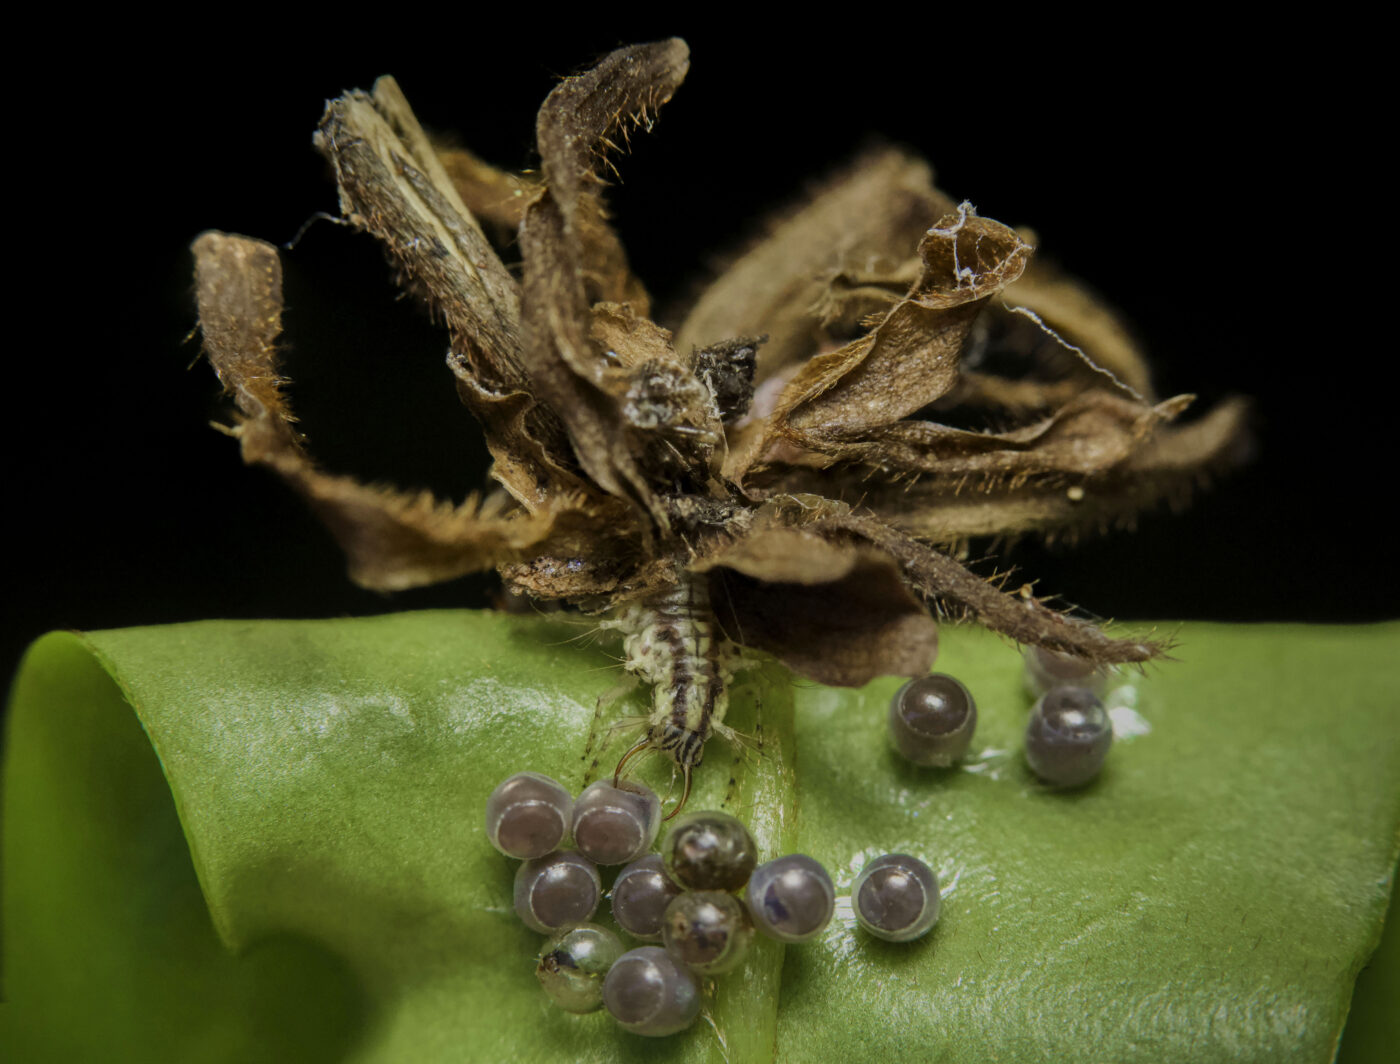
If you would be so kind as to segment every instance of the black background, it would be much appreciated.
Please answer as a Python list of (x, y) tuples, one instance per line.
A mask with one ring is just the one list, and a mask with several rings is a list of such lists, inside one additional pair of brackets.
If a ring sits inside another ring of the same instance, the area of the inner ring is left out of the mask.
[[(1123, 310), (1151, 352), (1161, 393), (1197, 392), (1202, 410), (1232, 392), (1256, 397), (1258, 459), (1181, 514), (1149, 513), (1136, 530), (1053, 551), (1026, 543), (997, 559), (1100, 617), (1361, 622), (1395, 616), (1396, 570), (1383, 503), (1394, 487), (1384, 340), (1361, 327), (1382, 317), (1370, 301), (1375, 278), (1352, 256), (1386, 239), (1358, 189), (1367, 164), (1350, 132), (1330, 117), (1349, 90), (1344, 77), (1304, 59), (1305, 48), (1191, 26), (1129, 36), (1110, 24), (1088, 45), (1073, 33), (890, 20), (871, 26), (855, 11), (795, 38), (661, 22), (564, 33), (534, 11), (506, 38), (468, 22), (383, 29), (339, 23), (302, 34), (274, 22), (243, 39), (224, 34), (161, 47), (130, 44), (69, 65), (16, 106), (22, 192), (11, 199), (12, 335), (37, 324), (37, 338), (11, 346), (5, 420), (13, 573), (3, 638), (7, 666), (43, 630), (173, 622), (210, 617), (329, 616), (487, 602), (487, 576), (386, 598), (349, 585), (335, 544), (271, 473), (242, 466), (235, 443), (208, 428), (229, 411), (190, 331), (194, 323), (188, 242), (207, 227), (287, 242), (316, 211), (336, 211), (334, 189), (309, 140), (326, 98), (394, 72), (422, 121), (503, 166), (531, 165), (534, 110), (555, 81), (619, 44), (681, 32), (691, 41), (693, 70), (650, 137), (637, 137), (611, 202), (635, 268), (659, 297), (681, 298), (716, 255), (875, 136), (906, 144), (933, 162), (941, 186), (995, 219), (1036, 229), (1043, 248)], [(397, 293), (371, 239), (321, 221), (287, 257), (287, 367), (313, 452), (330, 468), (460, 497), (483, 483), (485, 453), (445, 369), (446, 336)]]

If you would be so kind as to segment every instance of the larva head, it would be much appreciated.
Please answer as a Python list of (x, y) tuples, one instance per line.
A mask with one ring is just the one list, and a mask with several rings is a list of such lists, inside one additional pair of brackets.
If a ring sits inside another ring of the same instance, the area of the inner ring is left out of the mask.
[(660, 749), (664, 750), (681, 769), (683, 777), (683, 790), (679, 802), (664, 819), (670, 821), (684, 809), (691, 791), (693, 770), (702, 762), (707, 734), (668, 723), (658, 729), (654, 728), (653, 733), (660, 731), (660, 740), (657, 744)]
[(648, 750), (659, 750), (667, 754), (683, 772), (683, 788), (681, 797), (677, 804), (663, 819), (669, 821), (681, 812), (687, 803), (692, 787), (693, 769), (702, 762), (707, 734), (667, 722), (649, 727), (646, 735), (624, 753), (615, 770), (614, 777), (614, 786), (618, 785), (624, 768), (634, 756)]

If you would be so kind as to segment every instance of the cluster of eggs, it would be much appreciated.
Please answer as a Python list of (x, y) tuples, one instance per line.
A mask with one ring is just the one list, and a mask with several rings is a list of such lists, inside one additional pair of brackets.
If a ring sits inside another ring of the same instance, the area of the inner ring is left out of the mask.
[[(832, 880), (820, 863), (803, 853), (783, 856), (759, 865), (754, 840), (741, 821), (723, 812), (700, 812), (678, 819), (656, 853), (651, 852), (661, 825), (660, 799), (648, 788), (632, 781), (596, 781), (575, 798), (561, 784), (539, 773), (521, 772), (499, 784), (486, 805), (486, 835), (502, 854), (522, 860), (513, 884), (515, 912), (530, 929), (551, 936), (538, 956), (536, 974), (556, 1005), (577, 1014), (605, 1008), (621, 1026), (640, 1035), (670, 1035), (692, 1024), (701, 1010), (701, 978), (727, 973), (742, 963), (756, 932), (789, 944), (817, 938), (832, 918), (836, 897)], [(1026, 687), (1036, 698), (1025, 734), (1025, 755), (1032, 772), (1053, 788), (1080, 787), (1098, 775), (1112, 740), (1112, 724), (1099, 696), (1106, 677), (1069, 658), (1033, 648), (1026, 655)], [(934, 674), (909, 681), (892, 698), (887, 718), (891, 740), (898, 753), (919, 766), (949, 767), (965, 756), (977, 725), (976, 703), (965, 685), (949, 675)], [(865, 931), (887, 941), (908, 942), (924, 936), (939, 919), (938, 878), (922, 860), (906, 854), (886, 854), (867, 863), (851, 886), (852, 911)], [(620, 866), (609, 895), (613, 919), (625, 934), (650, 944), (627, 950), (615, 932), (591, 921), (605, 895), (599, 866)], [(574, 849), (560, 849), (571, 836)]]
[[(833, 916), (836, 897), (832, 880), (821, 864), (805, 854), (790, 854), (758, 865), (756, 843), (741, 821), (723, 812), (699, 812), (681, 818), (668, 833), (658, 853), (649, 853), (660, 827), (660, 802), (651, 790), (634, 782), (595, 781), (574, 800), (563, 786), (546, 776), (523, 771), (502, 782), (487, 800), (486, 835), (500, 852), (523, 861), (514, 880), (514, 908), (527, 927), (551, 936), (538, 956), (536, 973), (547, 994), (564, 1010), (582, 1014), (604, 1008), (627, 1030), (643, 1035), (666, 1036), (688, 1027), (701, 1012), (701, 978), (729, 972), (743, 961), (756, 931), (788, 944), (817, 938)], [(856, 919), (873, 935), (891, 941), (909, 941), (924, 935), (939, 915), (938, 883), (932, 870), (918, 858), (893, 853), (873, 860), (860, 872), (851, 889)], [(629, 937), (654, 944), (627, 950), (614, 932), (591, 921), (604, 895), (598, 865), (623, 865), (610, 891), (612, 918)], [(559, 849), (571, 834), (575, 849)]]
[[(1113, 737), (1111, 720), (1099, 696), (1107, 677), (1100, 671), (1073, 658), (1031, 647), (1025, 658), (1026, 687), (1036, 698), (1025, 733), (1024, 750), (1029, 768), (1048, 786), (1069, 789), (1092, 781), (1102, 768)], [(977, 712), (973, 696), (959, 680), (944, 674), (933, 674), (909, 681), (893, 696), (888, 713), (889, 733), (896, 750), (915, 765), (948, 768), (965, 755), (976, 727)]]

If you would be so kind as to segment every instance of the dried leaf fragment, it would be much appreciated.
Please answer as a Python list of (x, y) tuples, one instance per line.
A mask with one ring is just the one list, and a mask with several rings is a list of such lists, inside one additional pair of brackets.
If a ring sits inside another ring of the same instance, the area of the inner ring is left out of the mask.
[(281, 268), (276, 248), (266, 242), (207, 231), (193, 244), (200, 321), (207, 355), (243, 415), (231, 432), (239, 439), (245, 461), (271, 466), (302, 494), (333, 533), (347, 556), (352, 578), (364, 586), (390, 591), (438, 582), (532, 554), (548, 543), (557, 522), (554, 514), (506, 516), (471, 499), (457, 507), (433, 499), (427, 492), (407, 494), (319, 471), (307, 455), (282, 392), (284, 381), (277, 372), (275, 342), (281, 330)]
[(922, 267), (904, 299), (892, 307), (868, 334), (837, 351), (812, 358), (786, 388), (774, 418), (780, 430), (797, 442), (809, 445), (828, 438), (854, 436), (897, 421), (944, 396), (957, 380), (959, 355), (982, 304), (1021, 274), (1031, 250), (1013, 231), (993, 221), (976, 217), (965, 203), (955, 216), (947, 216), (925, 234), (918, 247)]

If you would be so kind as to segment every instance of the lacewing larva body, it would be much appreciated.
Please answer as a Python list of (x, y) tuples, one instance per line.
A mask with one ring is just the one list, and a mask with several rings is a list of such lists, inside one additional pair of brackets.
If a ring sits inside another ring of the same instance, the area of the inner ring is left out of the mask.
[(652, 710), (642, 737), (624, 753), (614, 772), (615, 783), (631, 758), (649, 749), (665, 752), (683, 773), (683, 792), (678, 804), (665, 818), (672, 819), (685, 805), (691, 789), (693, 770), (702, 762), (706, 740), (717, 732), (729, 739), (737, 736), (723, 721), (728, 711), (729, 687), (736, 670), (737, 652), (715, 622), (705, 576), (692, 574), (661, 594), (625, 607), (602, 625), (624, 633), (624, 669), (651, 686)]

